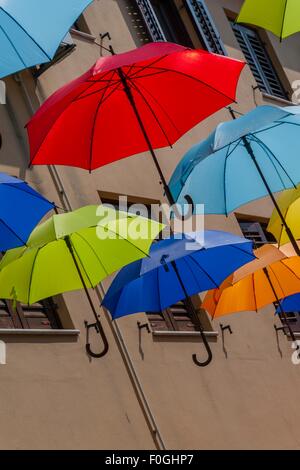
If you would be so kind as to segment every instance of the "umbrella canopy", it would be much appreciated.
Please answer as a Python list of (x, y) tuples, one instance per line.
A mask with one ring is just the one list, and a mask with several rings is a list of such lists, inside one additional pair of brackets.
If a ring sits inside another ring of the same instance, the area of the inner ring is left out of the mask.
[(277, 307), (276, 313), (281, 313), (281, 309), (283, 309), (285, 313), (286, 312), (300, 312), (300, 294), (298, 293), (297, 293), (286, 298), (281, 301), (281, 308)]
[[(99, 206), (87, 206), (73, 212), (53, 216), (35, 229), (29, 239), (26, 247), (8, 251), (1, 261), (0, 266), (0, 298), (17, 300), (27, 304), (32, 304), (40, 300), (62, 293), (78, 289), (94, 287), (102, 280), (124, 265), (148, 255), (151, 243), (163, 227), (161, 224), (144, 218), (106, 208), (107, 214), (105, 218), (96, 214)], [(139, 238), (134, 230), (130, 229), (131, 223), (135, 227), (137, 223), (141, 232), (145, 235)]]
[(0, 63), (0, 78), (4, 77), (30, 67), (47, 62), (52, 60), (61, 42), (64, 38), (73, 24), (86, 7), (93, 1), (91, 0), (44, 0), (41, 8), (41, 0), (0, 0), (0, 48), (1, 52)]
[(245, 63), (223, 56), (215, 55), (202, 50), (191, 50), (179, 45), (163, 42), (149, 44), (126, 53), (101, 58), (93, 67), (82, 76), (60, 89), (45, 102), (32, 119), (27, 126), (30, 144), (31, 164), (36, 165), (46, 164), (67, 165), (92, 170), (101, 166), (150, 149), (157, 167), (159, 167), (153, 149), (170, 146), (196, 124), (235, 100), (237, 83)]
[(50, 202), (23, 181), (4, 173), (0, 173), (0, 251), (4, 251), (25, 245), (31, 232), (38, 223), (48, 212), (54, 208), (54, 204)]
[(246, 0), (237, 19), (237, 23), (246, 23), (258, 26), (268, 30), (272, 32), (280, 38), (281, 40), (299, 31), (300, 31), (300, 5), (298, 0)]
[[(283, 192), (278, 199), (278, 204), (284, 216), (287, 223), (293, 234), (296, 239), (300, 239), (300, 216), (299, 218), (300, 210), (300, 186), (296, 187), (298, 188), (288, 190)], [(267, 230), (272, 233), (278, 242), (280, 246), (289, 242), (289, 237), (284, 226), (283, 225), (279, 216), (277, 210), (274, 210), (271, 217), (268, 225)]]
[(257, 311), (290, 295), (300, 292), (300, 261), (299, 257), (286, 258), (284, 254), (273, 246), (265, 246), (255, 251), (257, 259), (244, 266), (227, 279), (219, 289), (215, 289), (206, 294), (203, 304), (203, 308), (207, 310), (213, 318), (224, 316), (234, 313), (246, 311)]
[(225, 232), (213, 231), (206, 231), (204, 243), (200, 242), (198, 233), (185, 234), (181, 240), (173, 238), (152, 244), (149, 258), (131, 264), (122, 269), (113, 282), (104, 299), (103, 304), (110, 312), (114, 319), (131, 314), (145, 311), (160, 312), (178, 301), (220, 285), (223, 280), (238, 267), (253, 260), (252, 242), (243, 238)]
[(298, 248), (282, 213), (273, 194), (286, 189), (294, 187), (300, 182), (300, 165), (299, 161), (300, 147), (299, 133), (300, 119), (300, 107), (292, 107), (280, 108), (272, 106), (262, 106), (237, 119), (220, 124), (207, 140), (193, 147), (178, 165), (171, 179), (169, 186), (175, 200), (181, 204), (185, 204), (187, 195), (197, 204), (204, 203), (206, 214), (223, 214), (227, 215), (242, 205), (269, 195), (289, 236), (290, 241), (294, 244), (298, 254)]

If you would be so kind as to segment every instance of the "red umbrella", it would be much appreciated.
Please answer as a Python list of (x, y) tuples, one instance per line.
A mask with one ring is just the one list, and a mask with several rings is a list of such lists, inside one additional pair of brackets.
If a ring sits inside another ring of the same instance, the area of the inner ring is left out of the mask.
[(171, 146), (185, 133), (201, 121), (217, 111), (235, 101), (236, 89), (240, 74), (245, 64), (240, 61), (201, 50), (192, 50), (176, 44), (163, 42), (149, 44), (126, 53), (100, 58), (94, 66), (86, 73), (60, 89), (43, 104), (27, 126), (29, 136), (32, 165), (67, 165), (92, 170), (107, 164), (135, 154), (150, 150), (170, 202), (173, 201), (153, 149)]

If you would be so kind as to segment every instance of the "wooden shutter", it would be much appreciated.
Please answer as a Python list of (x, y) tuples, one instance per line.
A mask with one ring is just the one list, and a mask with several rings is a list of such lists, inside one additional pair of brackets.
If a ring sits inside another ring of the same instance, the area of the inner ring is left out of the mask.
[(31, 306), (23, 305), (17, 303), (15, 307), (11, 301), (0, 300), (0, 329), (61, 329), (62, 327), (57, 312), (57, 307), (51, 298)]
[(178, 303), (165, 310), (161, 312), (149, 312), (147, 313), (151, 327), (153, 331), (197, 331), (197, 329), (191, 318), (187, 308), (183, 302), (178, 302)]
[(267, 52), (257, 32), (249, 28), (231, 22), (232, 28), (242, 51), (254, 76), (260, 90), (265, 93), (285, 99), (287, 99), (287, 95), (281, 83), (277, 73)]
[(218, 31), (215, 25), (207, 7), (204, 0), (185, 0), (186, 6), (192, 18), (199, 35), (206, 49), (211, 52), (223, 55), (227, 55), (227, 53)]
[(254, 247), (257, 248), (262, 245), (269, 242), (268, 241), (266, 235), (262, 226), (259, 222), (240, 221), (239, 224), (243, 234), (246, 238), (252, 240), (254, 243)]

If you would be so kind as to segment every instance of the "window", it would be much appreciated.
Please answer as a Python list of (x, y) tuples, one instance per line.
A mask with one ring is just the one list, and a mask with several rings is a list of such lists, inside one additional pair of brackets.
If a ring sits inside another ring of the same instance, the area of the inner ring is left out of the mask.
[(86, 34), (91, 34), (91, 32), (84, 17), (84, 15), (79, 15), (81, 16), (77, 19), (72, 28), (73, 29), (77, 31), (82, 32)]
[(150, 324), (153, 331), (196, 331), (197, 329), (190, 316), (187, 308), (182, 301), (177, 304), (172, 306), (164, 311), (155, 313), (151, 312), (147, 313)]
[(21, 305), (18, 302), (15, 306), (12, 301), (0, 300), (0, 329), (61, 329), (62, 327), (60, 320), (57, 313), (58, 308), (52, 299), (48, 299), (32, 306)]
[(264, 45), (258, 34), (255, 30), (246, 27), (235, 23), (231, 21), (232, 28), (240, 47), (253, 74), (259, 88), (262, 92), (284, 99), (288, 98), (274, 66)]
[[(183, 0), (183, 3), (176, 0), (127, 0), (128, 6), (127, 8), (133, 24), (135, 31), (141, 42), (158, 41), (169, 41), (184, 45), (188, 47), (202, 47), (211, 52), (222, 54), (227, 54), (222, 41), (205, 4), (204, 0)], [(194, 44), (191, 37), (198, 38)], [(194, 30), (194, 35), (191, 31), (192, 27)]]
[[(281, 315), (279, 315), (281, 321), (284, 327), (288, 323), (291, 329), (294, 333), (300, 333), (300, 312), (286, 312), (286, 318), (285, 318)], [(285, 329), (285, 333), (288, 333), (288, 331), (289, 330)]]
[(242, 232), (244, 236), (254, 242), (254, 248), (258, 248), (263, 245), (267, 243), (275, 243), (276, 241), (272, 235), (268, 231), (267, 233), (268, 220), (262, 220), (258, 221), (253, 218), (248, 219), (241, 215), (236, 215), (239, 224)]
[[(149, 322), (153, 331), (162, 332), (167, 331), (190, 332), (194, 332), (199, 331), (198, 327), (195, 322), (189, 309), (185, 302), (181, 301), (165, 310), (161, 312), (147, 312)], [(212, 331), (212, 327), (205, 311), (201, 309), (200, 305), (201, 305), (199, 297), (193, 296), (193, 302), (202, 325), (206, 331)]]
[(138, 197), (136, 196), (128, 195), (99, 191), (99, 195), (102, 205), (106, 204), (111, 205), (117, 210), (123, 210), (126, 212), (132, 212), (135, 214), (140, 215), (144, 217), (151, 218), (154, 220), (158, 220), (163, 224), (162, 215), (160, 211), (159, 213), (159, 208), (162, 203), (158, 200)]

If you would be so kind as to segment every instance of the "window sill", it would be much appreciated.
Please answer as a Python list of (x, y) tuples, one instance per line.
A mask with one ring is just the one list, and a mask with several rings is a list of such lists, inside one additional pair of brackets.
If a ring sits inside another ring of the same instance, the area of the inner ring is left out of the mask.
[(8, 335), (41, 336), (79, 336), (80, 334), (80, 330), (72, 329), (54, 329), (50, 330), (38, 329), (0, 329), (0, 336)]
[(72, 36), (76, 36), (78, 37), (86, 40), (93, 43), (96, 41), (96, 37), (88, 33), (83, 32), (72, 28), (70, 31), (70, 33)]
[(286, 105), (292, 106), (294, 105), (295, 107), (295, 104), (291, 101), (278, 97), (265, 93), (262, 93), (262, 97), (265, 99), (273, 101)]
[[(180, 338), (187, 337), (198, 338), (200, 335), (201, 337), (200, 332), (188, 331), (152, 331), (153, 336), (156, 337), (182, 337)], [(217, 338), (220, 334), (216, 331), (206, 331), (204, 332), (207, 338)]]

